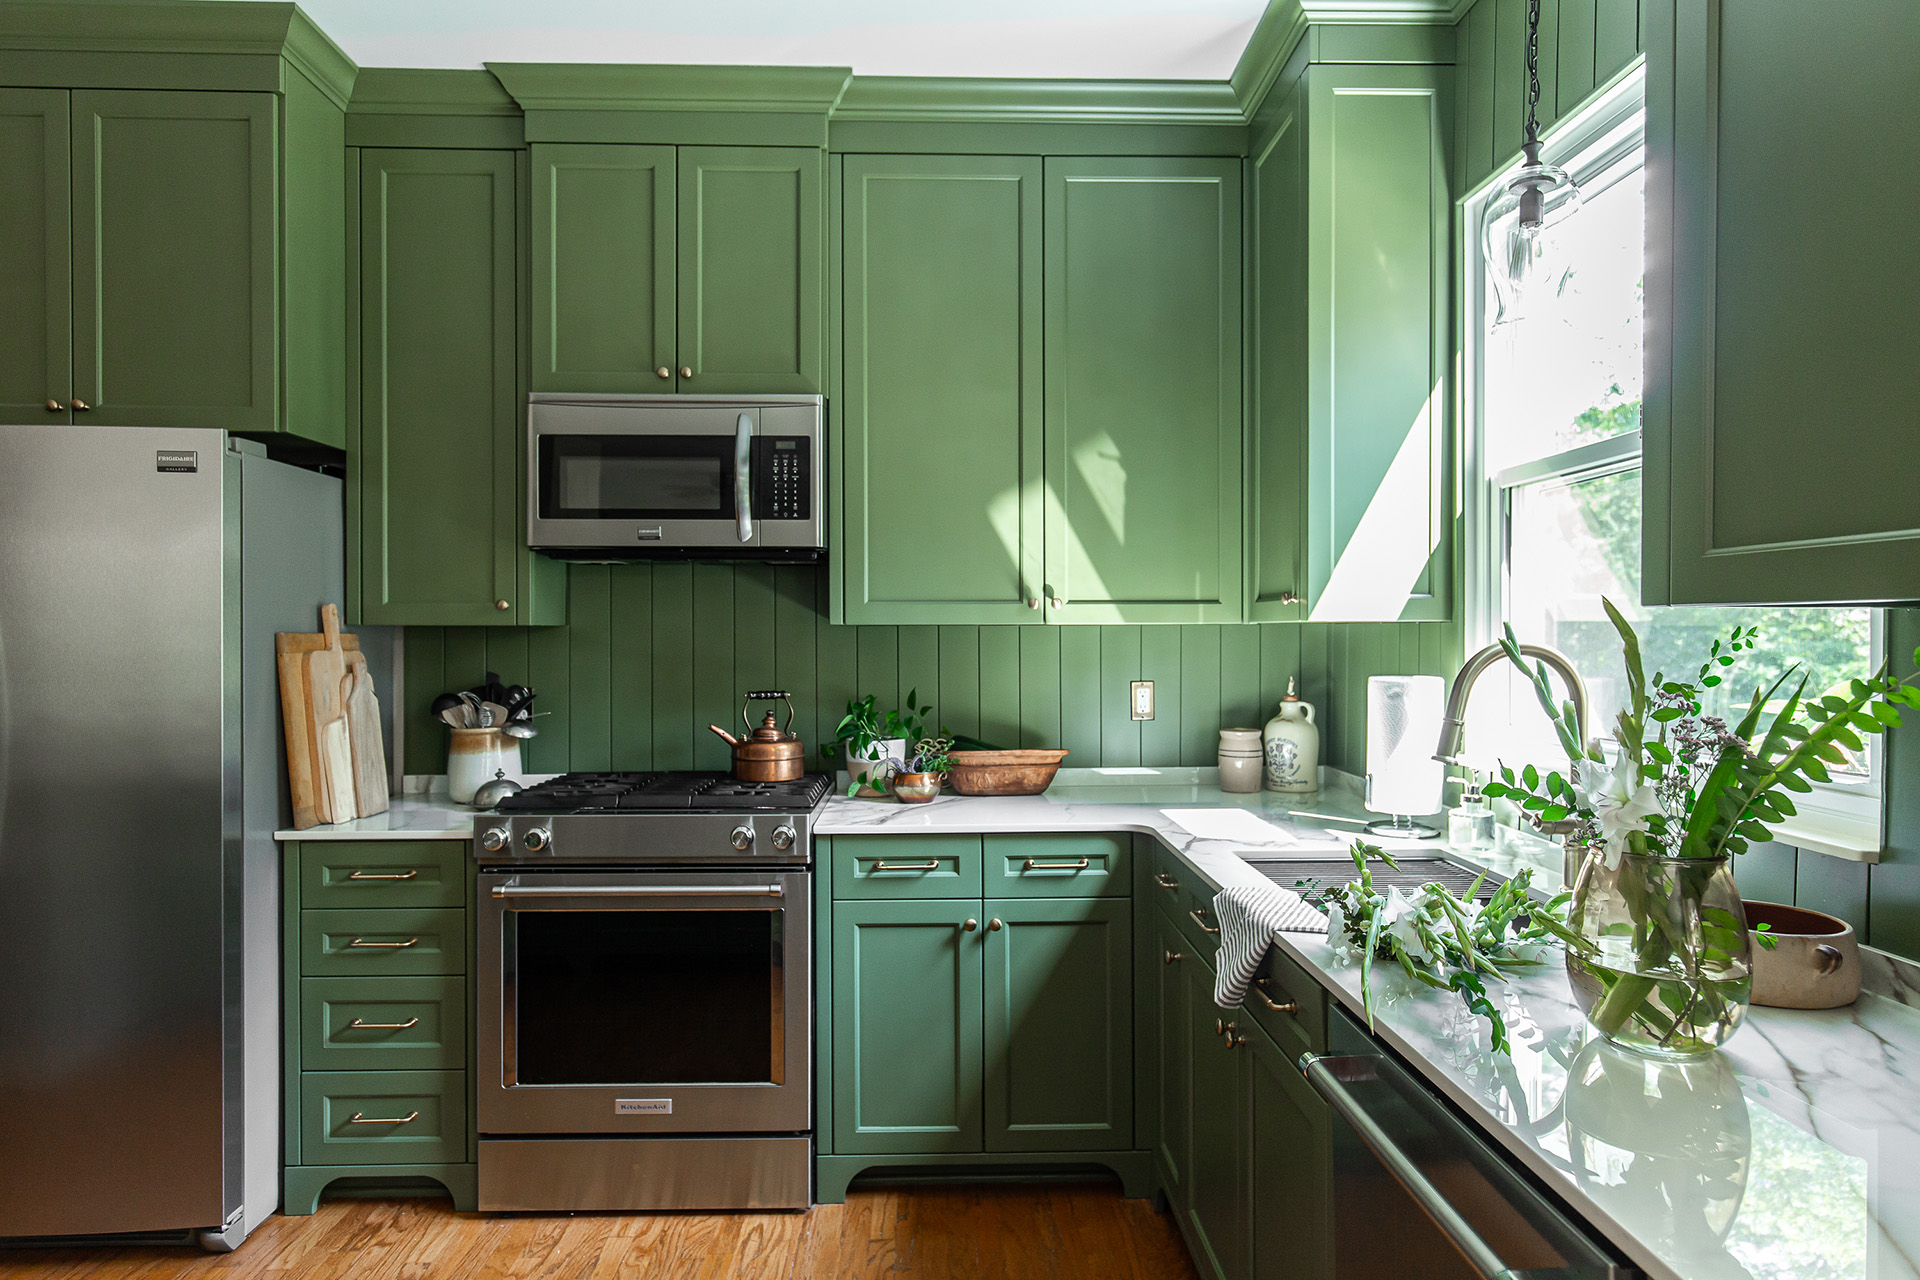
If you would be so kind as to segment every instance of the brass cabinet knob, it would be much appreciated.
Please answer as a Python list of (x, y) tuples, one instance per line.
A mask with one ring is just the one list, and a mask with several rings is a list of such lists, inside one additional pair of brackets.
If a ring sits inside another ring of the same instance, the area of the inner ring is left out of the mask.
[(1224, 1019), (1216, 1019), (1215, 1035), (1220, 1036), (1226, 1034), (1227, 1030), (1227, 1025)]
[(1183, 953), (1176, 951), (1168, 950), (1164, 952), (1163, 964), (1171, 965), (1176, 963), (1183, 959)]
[(690, 366), (682, 366), (679, 371), (680, 378), (690, 380), (693, 376), (693, 371)]
[(967, 932), (973, 932), (978, 930), (978, 921), (974, 918), (967, 918), (962, 925), (963, 930)]
[[(1037, 611), (1040, 608), (1041, 602), (1038, 598), (1030, 598), (1026, 601), (1028, 609)], [(49, 407), (54, 407), (51, 402)]]
[(500, 611), (508, 611), (511, 607), (510, 603), (505, 599), (498, 599), (495, 603), (495, 608)]
[(1300, 596), (1296, 593), (1292, 591), (1283, 591), (1279, 597), (1279, 603), (1283, 605), (1294, 605), (1300, 603)]
[(672, 374), (671, 368), (667, 366), (658, 366), (655, 371), (658, 377), (665, 379), (671, 378)]
[[(58, 399), (48, 399), (45, 404), (46, 410), (50, 412), (59, 412), (63, 411), (64, 407)], [(1037, 607), (1037, 601), (1034, 606)]]
[(1240, 1047), (1245, 1044), (1245, 1037), (1237, 1035), (1237, 1023), (1227, 1023), (1225, 1030), (1226, 1047), (1231, 1050)]
[(998, 918), (992, 918), (989, 923), (988, 927), (990, 932), (996, 932), (1001, 931), (1004, 927), (1003, 921)]
[(1051, 607), (1056, 610), (1060, 609), (1065, 602), (1063, 598), (1059, 597), (1052, 597), (1050, 601)]
[(84, 412), (89, 411), (91, 407), (85, 402), (77, 398), (71, 401), (70, 407), (74, 410), (80, 412)]

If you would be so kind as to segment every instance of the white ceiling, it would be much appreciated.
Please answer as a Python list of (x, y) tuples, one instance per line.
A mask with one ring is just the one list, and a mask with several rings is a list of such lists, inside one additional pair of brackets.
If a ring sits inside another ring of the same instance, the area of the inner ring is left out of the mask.
[(1265, 5), (1264, 0), (687, 0), (671, 4), (661, 0), (300, 0), (303, 8), (360, 66), (475, 68), (487, 61), (760, 64), (850, 66), (860, 75), (1068, 77), (1222, 80), (1231, 71)]

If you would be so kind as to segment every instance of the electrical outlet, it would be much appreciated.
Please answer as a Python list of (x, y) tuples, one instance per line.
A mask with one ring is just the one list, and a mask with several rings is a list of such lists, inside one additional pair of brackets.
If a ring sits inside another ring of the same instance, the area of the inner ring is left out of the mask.
[(1148, 721), (1154, 719), (1154, 683), (1150, 680), (1137, 680), (1130, 683), (1131, 707), (1131, 718), (1136, 721)]

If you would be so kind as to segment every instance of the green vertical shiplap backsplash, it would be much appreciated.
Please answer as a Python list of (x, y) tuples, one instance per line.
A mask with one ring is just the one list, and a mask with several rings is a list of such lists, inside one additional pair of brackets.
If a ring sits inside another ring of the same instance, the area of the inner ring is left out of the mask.
[[(435, 695), (478, 684), (487, 670), (537, 689), (540, 736), (525, 745), (528, 771), (727, 767), (728, 749), (705, 726), (737, 727), (743, 691), (784, 687), (796, 697), (796, 728), (819, 766), (818, 748), (852, 697), (872, 692), (884, 706), (898, 705), (910, 690), (935, 703), (939, 719), (954, 730), (1006, 745), (1067, 747), (1070, 766), (1211, 765), (1222, 726), (1264, 724), (1292, 675), (1321, 713), (1325, 762), (1356, 773), (1364, 769), (1365, 679), (1373, 673), (1451, 674), (1461, 659), (1458, 628), (1450, 623), (1181, 626), (835, 626), (826, 622), (826, 571), (816, 566), (664, 564), (574, 567), (569, 570), (569, 625), (551, 628), (406, 628), (406, 773), (444, 772), (446, 731), (426, 710)], [(1128, 683), (1136, 678), (1155, 681), (1156, 719), (1141, 723), (1128, 718)]]

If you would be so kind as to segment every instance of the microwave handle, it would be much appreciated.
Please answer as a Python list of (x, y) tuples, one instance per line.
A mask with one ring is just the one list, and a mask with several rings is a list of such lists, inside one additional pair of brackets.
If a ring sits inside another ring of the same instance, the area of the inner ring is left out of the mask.
[(752, 423), (750, 415), (744, 412), (738, 415), (735, 437), (735, 456), (734, 492), (738, 541), (743, 544), (749, 542), (753, 535), (751, 515), (751, 445)]

